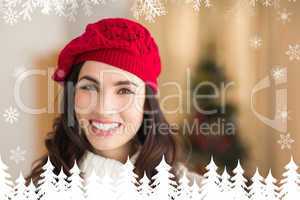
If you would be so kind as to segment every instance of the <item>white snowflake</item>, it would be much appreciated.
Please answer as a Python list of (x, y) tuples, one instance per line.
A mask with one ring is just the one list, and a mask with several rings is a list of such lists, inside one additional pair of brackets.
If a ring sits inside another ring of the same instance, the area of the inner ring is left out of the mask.
[(3, 0), (5, 5), (5, 7), (15, 7), (23, 1), (21, 0)]
[(279, 6), (280, 0), (248, 0), (250, 5), (253, 7), (254, 7), (259, 4), (263, 5), (262, 6), (267, 8), (272, 6), (276, 8), (277, 8), (281, 7)]
[(42, 3), (42, 8), (41, 12), (46, 15), (49, 15), (52, 10), (52, 5), (53, 7), (52, 2), (51, 0), (43, 0)]
[[(0, 0), (0, 3), (4, 1), (3, 6), (0, 4), (0, 8), (1, 8), (3, 14), (3, 18), (6, 23), (13, 25), (17, 22), (18, 17), (22, 16), (23, 20), (31, 21), (33, 12), (36, 8), (40, 8), (42, 14), (48, 15), (52, 13), (56, 14), (54, 15), (67, 17), (68, 21), (75, 21), (75, 17), (80, 6), (82, 6), (85, 15), (90, 16), (92, 15), (92, 9), (94, 5), (104, 4), (108, 1), (106, 0), (66, 0), (23, 0), (25, 1), (20, 0)], [(146, 0), (152, 2), (155, 0)], [(116, 1), (112, 0), (110, 1)]]
[(275, 67), (272, 71), (272, 76), (274, 80), (283, 80), (285, 79), (287, 75), (286, 73), (286, 69), (281, 67)]
[(134, 2), (134, 3), (132, 7), (129, 9), (133, 12), (133, 16), (137, 19), (139, 19), (144, 13), (143, 1), (137, 1), (139, 0), (135, 1)]
[(273, 0), (262, 0), (262, 5), (265, 7), (269, 7), (273, 5)]
[(22, 15), (24, 21), (25, 20), (31, 21), (32, 20), (31, 15), (33, 12), (33, 1), (29, 0), (26, 1), (22, 4), (23, 10), (19, 13), (21, 17)]
[(7, 7), (9, 8), (5, 8), (3, 12), (3, 18), (5, 22), (6, 23), (10, 25), (14, 25), (18, 22), (18, 18), (19, 16), (18, 12), (12, 9), (12, 7)]
[(16, 149), (14, 149), (10, 150), (10, 160), (14, 161), (16, 164), (20, 164), (18, 163), (25, 160), (25, 157), (26, 151), (21, 149), (18, 145)]
[(255, 7), (258, 1), (259, 0), (249, 0), (249, 5), (253, 6), (254, 7)]
[(289, 133), (285, 135), (283, 134), (280, 135), (280, 139), (276, 142), (281, 145), (281, 149), (285, 149), (286, 148), (291, 149), (291, 145), (294, 141), (295, 142), (291, 137)]
[(59, 16), (65, 16), (65, 6), (66, 4), (62, 2), (64, 1), (54, 0), (53, 0), (53, 5), (55, 12), (56, 15)]
[(251, 17), (255, 15), (255, 10), (251, 5), (248, 0), (238, 0), (240, 1), (235, 1), (233, 5), (229, 7), (227, 11), (224, 12), (226, 13), (225, 15), (230, 18), (232, 17), (238, 22), (242, 22), (242, 18), (239, 16), (244, 15)]
[(192, 0), (190, 1), (186, 1), (186, 3), (191, 3), (193, 4), (193, 8), (195, 11), (199, 11), (201, 7), (209, 8), (212, 7), (212, 4), (210, 0)]
[(75, 17), (77, 14), (78, 13), (77, 10), (79, 7), (79, 5), (77, 1), (71, 0), (73, 1), (69, 1), (66, 6), (66, 12), (65, 16), (66, 16), (68, 20), (74, 22), (76, 18)]
[(285, 7), (282, 11), (278, 11), (278, 20), (279, 20), (284, 24), (288, 22), (290, 22), (291, 18), (290, 20), (290, 16), (293, 14), (290, 12), (289, 13)]
[(300, 45), (298, 44), (294, 44), (296, 45), (288, 45), (288, 50), (286, 51), (286, 55), (288, 55), (290, 60), (300, 60)]
[(284, 120), (290, 120), (290, 116), (289, 115), (290, 111), (289, 111), (285, 109), (286, 110), (279, 110), (276, 114), (276, 118), (278, 118)]
[(92, 13), (92, 8), (91, 1), (89, 0), (82, 0), (81, 3), (82, 6), (85, 14), (87, 16), (91, 16), (93, 12)]
[(18, 119), (19, 113), (17, 109), (12, 107), (11, 105), (8, 110), (7, 108), (3, 114), (4, 119), (5, 117), (5, 121), (10, 123), (13, 124), (13, 123), (18, 121)]
[(262, 40), (260, 36), (257, 35), (253, 37), (249, 40), (249, 43), (250, 47), (255, 48), (256, 49), (261, 47), (262, 45)]
[(145, 20), (149, 22), (154, 22), (154, 19), (159, 16), (166, 15), (167, 12), (165, 8), (161, 2), (159, 1), (161, 0), (136, 0), (131, 8), (132, 13), (133, 11), (133, 16), (137, 19), (139, 19), (140, 16), (145, 16)]

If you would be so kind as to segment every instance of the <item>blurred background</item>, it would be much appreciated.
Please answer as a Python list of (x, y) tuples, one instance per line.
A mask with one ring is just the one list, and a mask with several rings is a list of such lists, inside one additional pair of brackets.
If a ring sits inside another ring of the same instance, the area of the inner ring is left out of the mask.
[[(182, 133), (187, 133), (185, 125), (193, 123), (195, 119), (202, 123), (216, 126), (208, 131), (193, 130), (191, 134), (181, 134), (180, 140), (187, 153), (186, 162), (195, 171), (203, 174), (212, 154), (219, 167), (226, 165), (232, 169), (239, 158), (248, 176), (252, 176), (257, 166), (264, 177), (270, 168), (276, 178), (280, 178), (284, 167), (293, 155), (295, 161), (300, 164), (300, 122), (300, 106), (296, 104), (300, 99), (298, 90), (300, 69), (299, 47), (300, 43), (300, 1), (274, 1), (270, 7), (258, 2), (254, 8), (242, 1), (229, 0), (212, 1), (212, 6), (206, 8), (203, 4), (197, 12), (192, 5), (178, 1), (169, 1), (164, 3), (168, 14), (156, 18), (154, 23), (141, 18), (137, 20), (150, 29), (160, 49), (163, 68), (159, 80), (160, 90), (159, 97), (162, 108), (169, 122), (178, 125)], [(56, 65), (58, 53), (66, 43), (83, 32), (86, 25), (105, 17), (126, 17), (134, 19), (131, 9), (133, 1), (109, 1), (104, 5), (94, 6), (92, 16), (85, 16), (80, 8), (75, 21), (71, 22), (62, 17), (54, 15), (43, 15), (36, 11), (32, 16), (32, 21), (21, 21), (12, 26), (0, 21), (1, 65), (0, 71), (1, 81), (0, 87), (3, 96), (0, 101), (3, 118), (1, 122), (0, 151), (2, 160), (9, 166), (9, 172), (15, 179), (21, 169), (24, 174), (28, 173), (32, 162), (45, 152), (44, 141), (45, 136), (51, 129), (53, 119), (57, 114), (59, 93), (62, 89), (49, 78)], [(33, 76), (20, 84), (16, 81), (20, 73), (27, 69), (36, 69), (40, 76)], [(41, 109), (40, 113), (30, 114), (19, 110), (17, 103), (20, 99), (28, 107)], [(214, 95), (217, 90), (221, 94), (215, 98), (202, 98), (193, 102), (194, 95)], [(196, 103), (202, 110), (215, 110), (215, 114), (207, 114), (195, 110), (192, 103)], [(193, 94), (198, 83), (212, 82), (214, 87), (205, 83)], [(175, 82), (180, 86), (167, 85), (170, 81)], [(20, 91), (19, 95), (13, 94), (16, 89)], [(230, 129), (231, 134), (223, 132)], [(8, 120), (9, 115), (16, 116)]]

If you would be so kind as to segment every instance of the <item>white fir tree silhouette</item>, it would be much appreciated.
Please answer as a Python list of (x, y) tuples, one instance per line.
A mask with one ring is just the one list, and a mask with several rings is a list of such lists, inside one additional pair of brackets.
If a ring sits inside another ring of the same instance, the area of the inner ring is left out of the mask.
[(38, 196), (36, 192), (36, 188), (32, 180), (31, 179), (30, 183), (26, 188), (25, 199), (28, 200), (37, 200), (38, 198)]
[(201, 197), (200, 192), (200, 188), (196, 182), (196, 181), (195, 177), (192, 185), (191, 188), (191, 199), (194, 200), (200, 200)]
[(233, 184), (230, 180), (231, 177), (230, 176), (227, 171), (226, 165), (224, 169), (224, 170), (221, 176), (221, 180), (222, 180), (220, 184), (220, 190), (222, 193), (222, 199), (225, 200), (231, 200), (233, 198), (232, 187), (233, 189)]
[[(101, 184), (99, 189), (100, 195), (101, 193), (101, 198), (106, 199), (115, 200), (116, 198), (115, 189), (113, 185), (114, 181), (113, 180), (110, 176), (105, 173), (103, 177), (99, 180), (101, 180), (100, 183)], [(118, 188), (117, 189), (118, 191)]]
[(134, 166), (128, 156), (126, 163), (121, 167), (123, 168), (120, 174), (119, 181), (118, 179), (117, 186), (117, 192), (116, 198), (119, 199), (127, 199), (134, 200), (139, 199), (138, 188), (138, 180), (137, 182), (138, 175), (134, 173)]
[(57, 192), (59, 193), (59, 197), (62, 199), (66, 199), (68, 198), (68, 194), (69, 184), (66, 179), (67, 179), (67, 177), (63, 170), (63, 167), (62, 167), (58, 176), (57, 177), (58, 180), (57, 181), (56, 188), (57, 186)]
[(244, 172), (240, 164), (240, 163), (239, 159), (238, 162), (237, 166), (233, 171), (234, 175), (235, 174), (231, 179), (233, 183), (233, 189), (232, 187), (233, 195), (233, 200), (248, 200), (247, 186), (246, 185), (247, 179), (243, 176)]
[(153, 198), (166, 200), (170, 200), (175, 198), (176, 197), (177, 189), (176, 190), (177, 185), (176, 181), (172, 180), (175, 176), (170, 172), (171, 168), (172, 167), (168, 164), (167, 164), (163, 154), (160, 164), (155, 168), (157, 172), (152, 178), (153, 182), (151, 186), (154, 187), (153, 192), (154, 192), (153, 197)]
[(211, 161), (210, 162), (206, 167), (207, 172), (204, 175), (203, 183), (201, 189), (201, 195), (203, 200), (212, 200), (221, 198), (220, 185), (220, 176), (217, 172), (218, 167), (216, 165), (214, 162), (213, 157), (211, 157)]
[(13, 183), (10, 179), (11, 177), (9, 173), (7, 172), (8, 168), (4, 163), (1, 158), (1, 155), (0, 158), (0, 199), (3, 200), (8, 200), (10, 198), (13, 191), (12, 186), (13, 188)]
[(52, 200), (57, 196), (56, 191), (56, 186), (57, 180), (56, 182), (57, 177), (55, 173), (53, 172), (54, 168), (54, 167), (51, 162), (49, 156), (48, 157), (47, 163), (41, 168), (44, 170), (42, 174), (40, 176), (41, 179), (38, 182), (38, 195), (40, 199), (38, 200)]
[(85, 186), (86, 194), (86, 200), (97, 200), (99, 199), (99, 195), (98, 191), (100, 187), (100, 179), (97, 175), (95, 171), (95, 169), (93, 169), (91, 173), (87, 179), (86, 182), (86, 188)]
[(175, 176), (170, 172), (171, 166), (166, 163), (163, 155), (160, 164), (155, 168), (157, 172), (153, 179), (152, 185), (150, 185), (151, 179), (148, 178), (145, 171), (143, 177), (137, 182), (138, 175), (134, 174), (134, 166), (128, 158), (115, 185), (113, 185), (113, 179), (106, 174), (102, 178), (98, 177), (94, 169), (86, 181), (81, 178), (80, 171), (76, 162), (70, 172), (71, 176), (67, 177), (62, 168), (57, 176), (53, 171), (54, 169), (49, 157), (46, 163), (43, 167), (43, 171), (38, 182), (38, 188), (34, 184), (32, 179), (27, 187), (26, 180), (21, 172), (14, 185), (9, 179), (8, 167), (2, 161), (0, 156), (0, 200), (55, 200), (59, 199), (68, 200), (95, 200), (104, 199), (115, 200), (119, 199), (140, 200), (216, 200), (220, 199), (225, 200), (298, 200), (300, 196), (300, 177), (297, 171), (299, 167), (294, 161), (292, 156), (290, 161), (285, 167), (284, 177), (281, 182), (280, 193), (277, 184), (277, 180), (272, 176), (271, 169), (265, 179), (260, 174), (257, 167), (252, 179), (252, 183), (249, 189), (248, 195), (246, 183), (247, 181), (244, 176), (244, 172), (239, 161), (234, 171), (234, 176), (232, 177), (228, 174), (226, 166), (221, 176), (217, 173), (217, 167), (212, 157), (210, 162), (206, 167), (207, 172), (205, 173), (201, 183), (201, 189), (197, 184), (195, 176), (191, 187), (185, 170), (179, 180), (178, 187), (176, 181), (172, 180)]
[(150, 180), (147, 176), (145, 171), (144, 174), (142, 178), (141, 178), (139, 182), (140, 182), (140, 185), (138, 187), (138, 191), (141, 199), (145, 200), (149, 200), (152, 195), (152, 189), (150, 185), (149, 186), (150, 182)]
[(84, 198), (84, 193), (83, 188), (84, 181), (81, 177), (80, 174), (81, 172), (77, 164), (76, 159), (74, 163), (74, 164), (70, 171), (68, 171), (72, 174), (67, 179), (69, 183), (69, 195), (70, 199), (75, 200), (83, 200)]
[(251, 180), (252, 180), (252, 183), (250, 187), (249, 186), (250, 192), (249, 191), (250, 200), (258, 200), (256, 199), (264, 200), (265, 194), (265, 187), (264, 182), (263, 184), (264, 179), (260, 174), (257, 168), (256, 169), (255, 174), (253, 176)]
[(177, 188), (178, 191), (176, 199), (180, 200), (184, 200), (191, 199), (191, 187), (189, 185), (189, 180), (186, 175), (186, 172), (183, 172), (183, 174), (181, 178), (179, 180), (179, 184)]
[(281, 187), (280, 196), (282, 200), (293, 200), (299, 198), (300, 192), (299, 184), (300, 184), (299, 178), (299, 174), (297, 172), (298, 167), (296, 163), (294, 161), (292, 156), (291, 159), (289, 163), (285, 166), (286, 171), (283, 174), (283, 178), (280, 183), (282, 184)]
[(265, 183), (266, 183), (265, 192), (266, 197), (264, 198), (267, 200), (278, 200), (278, 192), (277, 192), (279, 189), (277, 185), (276, 186), (277, 181), (272, 175), (271, 170), (270, 169), (267, 178), (266, 176)]
[(14, 195), (13, 199), (16, 200), (24, 200), (26, 197), (26, 189), (27, 189), (25, 184), (26, 182), (21, 172), (20, 172), (19, 176), (16, 180), (16, 183), (14, 189)]

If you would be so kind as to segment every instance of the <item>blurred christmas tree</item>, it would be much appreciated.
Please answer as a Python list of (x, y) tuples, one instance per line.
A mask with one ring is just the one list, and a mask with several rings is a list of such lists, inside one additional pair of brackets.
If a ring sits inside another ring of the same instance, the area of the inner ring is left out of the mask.
[(243, 160), (246, 156), (246, 151), (238, 136), (239, 132), (236, 118), (237, 116), (237, 107), (232, 103), (228, 101), (226, 94), (226, 86), (228, 87), (229, 82), (226, 78), (223, 70), (224, 69), (217, 65), (214, 54), (215, 56), (214, 46), (210, 46), (208, 49), (208, 53), (196, 69), (192, 74), (191, 89), (191, 99), (196, 99), (191, 104), (193, 107), (193, 112), (188, 121), (189, 130), (185, 126), (183, 137), (186, 142), (187, 148), (190, 148), (191, 158), (190, 163), (198, 169), (199, 173), (204, 173), (203, 163), (209, 163), (212, 155), (219, 167), (223, 168), (226, 164), (227, 169), (233, 169), (236, 165), (238, 159)]

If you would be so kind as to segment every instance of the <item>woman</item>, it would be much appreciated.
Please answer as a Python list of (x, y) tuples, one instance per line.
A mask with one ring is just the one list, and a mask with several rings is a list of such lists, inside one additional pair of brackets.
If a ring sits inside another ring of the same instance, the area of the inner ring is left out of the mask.
[(201, 177), (195, 173), (187, 171), (187, 168), (179, 161), (178, 146), (174, 138), (175, 130), (171, 129), (160, 108), (156, 95), (158, 91), (157, 79), (161, 71), (161, 66), (159, 50), (149, 31), (139, 23), (125, 18), (106, 18), (92, 24), (88, 24), (84, 33), (68, 43), (59, 55), (58, 66), (52, 78), (63, 86), (62, 114), (54, 121), (53, 130), (45, 142), (48, 153), (37, 162), (27, 180), (33, 179), (35, 184), (43, 170), (42, 167), (47, 161), (48, 156), (55, 167), (54, 171), (57, 175), (62, 167), (67, 175), (76, 160), (84, 176), (88, 176), (94, 168), (100, 177), (105, 173), (116, 178), (122, 166), (129, 157), (135, 167), (134, 172), (141, 178), (144, 173), (150, 178), (156, 173), (155, 167), (159, 164), (164, 156), (165, 161), (170, 165), (177, 181), (184, 171), (191, 181), (196, 180), (199, 185)]

